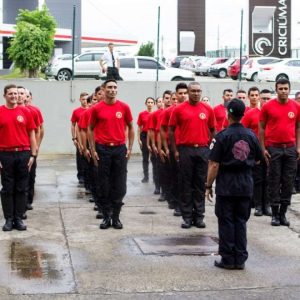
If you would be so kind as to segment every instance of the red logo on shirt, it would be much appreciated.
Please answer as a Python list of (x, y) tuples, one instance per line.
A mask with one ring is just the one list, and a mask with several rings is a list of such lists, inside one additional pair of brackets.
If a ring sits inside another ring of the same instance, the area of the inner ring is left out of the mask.
[(289, 112), (288, 115), (289, 118), (292, 119), (296, 116), (295, 115), (294, 112)]
[(199, 118), (203, 120), (206, 119), (206, 115), (204, 113), (200, 113)]
[(19, 115), (18, 117), (17, 115), (17, 120), (18, 122), (23, 123), (24, 121), (24, 120), (23, 116)]
[(121, 112), (117, 112), (116, 115), (116, 116), (118, 119), (122, 118), (122, 113)]
[(234, 156), (234, 158), (241, 161), (245, 161), (247, 158), (250, 152), (250, 148), (248, 143), (243, 140), (239, 140), (241, 141), (236, 142), (233, 147), (232, 152)]

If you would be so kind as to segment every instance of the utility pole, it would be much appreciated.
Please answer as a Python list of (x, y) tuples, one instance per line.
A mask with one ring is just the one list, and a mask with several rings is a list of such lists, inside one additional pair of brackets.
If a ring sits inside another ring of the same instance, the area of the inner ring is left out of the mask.
[(74, 70), (74, 63), (75, 45), (75, 33), (76, 15), (76, 7), (77, 6), (73, 5), (73, 14), (72, 31), (72, 67), (71, 84), (70, 86), (71, 90), (71, 97), (70, 101), (73, 102), (76, 100), (74, 99), (73, 98), (73, 88)]
[(241, 11), (241, 23), (240, 40), (240, 64), (239, 81), (239, 90), (241, 87), (241, 79), (242, 63), (242, 51), (243, 43), (242, 45), (243, 39), (243, 8)]

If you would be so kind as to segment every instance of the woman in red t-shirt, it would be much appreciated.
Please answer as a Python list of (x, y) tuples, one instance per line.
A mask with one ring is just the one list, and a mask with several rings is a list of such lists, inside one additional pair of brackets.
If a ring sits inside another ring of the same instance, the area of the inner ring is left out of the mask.
[(149, 116), (152, 111), (154, 104), (154, 99), (151, 97), (147, 97), (145, 103), (147, 109), (139, 114), (137, 122), (138, 128), (138, 140), (140, 147), (142, 151), (143, 161), (143, 169), (144, 177), (142, 180), (143, 184), (144, 183), (149, 181), (149, 151), (147, 145), (147, 138), (148, 124), (148, 120)]

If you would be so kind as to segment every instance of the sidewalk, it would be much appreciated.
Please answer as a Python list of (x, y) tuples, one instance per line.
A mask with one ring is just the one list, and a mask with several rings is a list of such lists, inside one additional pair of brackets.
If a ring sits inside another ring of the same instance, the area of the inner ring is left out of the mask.
[[(291, 228), (270, 226), (270, 219), (266, 217), (251, 217), (248, 227), (249, 258), (244, 271), (229, 271), (216, 268), (212, 264), (218, 256), (212, 255), (216, 250), (217, 225), (213, 204), (207, 204), (205, 221), (208, 226), (204, 229), (193, 228), (186, 230), (180, 228), (181, 218), (173, 217), (173, 211), (168, 209), (165, 204), (157, 201), (157, 196), (153, 195), (153, 183), (142, 184), (141, 157), (137, 156), (131, 159), (128, 166), (128, 190), (121, 216), (124, 226), (123, 230), (99, 230), (100, 221), (95, 218), (96, 214), (83, 189), (77, 185), (74, 156), (60, 156), (39, 158), (37, 174), (36, 195), (33, 210), (28, 212), (27, 231), (0, 232), (0, 299), (240, 299), (299, 299), (300, 291), (300, 195), (294, 196), (289, 214)], [(200, 250), (211, 255), (199, 255)], [(4, 223), (1, 210), (0, 224)]]

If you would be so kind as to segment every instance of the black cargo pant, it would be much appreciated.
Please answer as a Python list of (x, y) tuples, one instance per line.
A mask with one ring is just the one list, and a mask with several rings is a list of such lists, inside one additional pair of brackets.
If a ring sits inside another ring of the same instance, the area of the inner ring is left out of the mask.
[(108, 146), (104, 145), (96, 144), (96, 150), (99, 157), (98, 166), (98, 178), (97, 185), (99, 189), (100, 197), (100, 201), (104, 216), (111, 216), (112, 214), (119, 215), (123, 203), (122, 201), (126, 193), (127, 185), (126, 187), (127, 175), (127, 160), (126, 156), (127, 152), (127, 149), (125, 145), (115, 146)]
[(180, 205), (182, 196), (181, 179), (181, 175), (180, 171), (179, 164), (176, 160), (173, 151), (170, 151), (170, 158), (171, 178), (171, 187), (172, 203), (175, 207), (176, 208), (180, 208)]
[(268, 178), (268, 193), (270, 204), (277, 207), (282, 204), (289, 205), (291, 204), (292, 189), (293, 189), (295, 174), (296, 176), (297, 162), (297, 157), (296, 146), (293, 147), (283, 148), (275, 147), (268, 147), (268, 151), (271, 156), (269, 167)]
[(264, 210), (269, 203), (267, 197), (267, 166), (265, 161), (264, 160), (257, 164), (255, 165), (252, 172), (253, 176), (253, 181), (254, 185), (253, 190), (253, 198), (254, 206), (256, 207), (260, 207)]
[(246, 225), (251, 213), (251, 201), (252, 197), (222, 196), (217, 195), (216, 198), (215, 213), (218, 219), (219, 243), (219, 253), (225, 265), (242, 265), (248, 259), (247, 244), (247, 229)]
[(84, 156), (80, 154), (79, 150), (78, 149), (77, 147), (76, 149), (76, 162), (77, 172), (77, 176), (78, 180), (83, 180), (84, 178)]
[(114, 67), (108, 67), (107, 70), (107, 80), (110, 79), (118, 80), (122, 80), (122, 78), (120, 77), (118, 68)]
[(27, 203), (31, 204), (33, 203), (35, 183), (36, 173), (37, 164), (36, 159), (35, 159), (33, 164), (30, 170), (29, 175), (29, 179), (28, 194)]
[(156, 189), (160, 189), (161, 187), (160, 179), (159, 174), (159, 157), (153, 153), (151, 153), (150, 158), (152, 164), (153, 176), (153, 180)]
[(205, 208), (205, 184), (207, 176), (208, 164), (208, 159), (209, 151), (208, 147), (202, 147), (178, 146), (179, 156), (179, 164), (182, 182), (182, 199), (180, 207), (183, 219), (190, 221), (204, 218)]
[(172, 175), (171, 170), (171, 166), (170, 162), (166, 157), (164, 161), (158, 155), (158, 163), (159, 180), (162, 190), (163, 195), (164, 193), (165, 198), (170, 205), (172, 201), (171, 187), (172, 188), (171, 183), (172, 185), (171, 177)]
[(147, 146), (147, 132), (141, 132), (140, 135), (140, 139), (142, 143), (141, 152), (142, 150), (142, 155), (143, 161), (142, 159), (143, 169), (143, 173), (145, 178), (149, 178), (149, 157), (150, 155), (149, 150)]
[(1, 200), (4, 217), (6, 219), (21, 219), (26, 209), (26, 205), (28, 189), (29, 172), (28, 168), (28, 164), (30, 157), (30, 151), (23, 151), (19, 152), (0, 152), (0, 161), (2, 165), (1, 174), (1, 182), (2, 186), (1, 195)]

